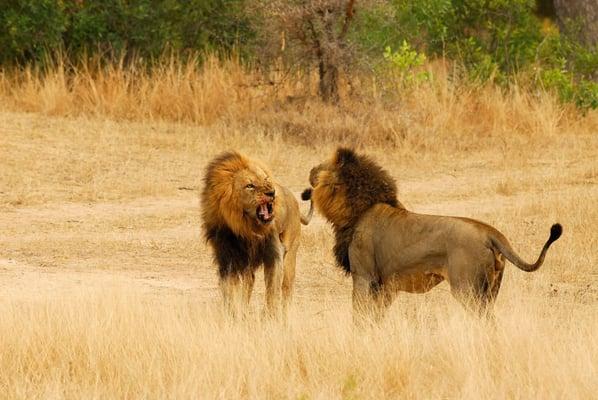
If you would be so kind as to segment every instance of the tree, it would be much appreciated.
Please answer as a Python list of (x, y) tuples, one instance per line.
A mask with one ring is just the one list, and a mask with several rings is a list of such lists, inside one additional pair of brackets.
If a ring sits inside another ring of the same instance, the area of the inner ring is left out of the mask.
[(317, 63), (319, 76), (319, 95), (324, 102), (336, 103), (340, 100), (338, 87), (340, 70), (347, 64), (351, 57), (351, 50), (347, 40), (347, 34), (355, 12), (355, 0), (308, 0), (300, 1), (278, 0), (265, 1), (261, 9), (263, 20), (262, 33), (264, 38), (280, 38), (280, 45), (270, 43), (269, 48), (279, 48), (279, 54), (284, 53), (290, 54), (293, 62), (305, 64)]
[(598, 2), (595, 0), (554, 0), (554, 5), (559, 25), (563, 30), (571, 27), (572, 23), (576, 28), (578, 39), (588, 46), (594, 46), (598, 45)]

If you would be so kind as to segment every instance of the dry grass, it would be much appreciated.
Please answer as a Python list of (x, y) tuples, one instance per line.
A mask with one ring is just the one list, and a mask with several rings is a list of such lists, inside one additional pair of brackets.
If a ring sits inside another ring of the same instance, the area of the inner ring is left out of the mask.
[(437, 142), (438, 136), (454, 139), (521, 134), (528, 136), (552, 135), (561, 132), (593, 133), (598, 125), (598, 112), (582, 117), (573, 107), (564, 107), (550, 94), (514, 88), (507, 91), (495, 86), (471, 86), (448, 77), (448, 66), (443, 63), (430, 64), (428, 68), (434, 77), (431, 83), (400, 93), (388, 89), (393, 82), (385, 82), (381, 91), (379, 82), (366, 77), (353, 77), (350, 89), (342, 88), (347, 94), (341, 108), (324, 106), (315, 99), (317, 79), (313, 74), (290, 74), (275, 72), (265, 75), (244, 67), (236, 60), (220, 61), (212, 56), (199, 67), (195, 58), (185, 61), (171, 58), (149, 70), (135, 63), (125, 67), (121, 64), (100, 67), (92, 62), (84, 63), (75, 69), (63, 62), (43, 71), (32, 68), (0, 72), (0, 103), (6, 109), (69, 117), (84, 115), (109, 118), (113, 120), (166, 121), (197, 124), (205, 126), (222, 120), (241, 129), (251, 123), (309, 144), (314, 136), (336, 140), (346, 140), (359, 144), (413, 142), (415, 146)]
[(84, 291), (67, 296), (44, 298), (32, 304), (2, 303), (0, 324), (4, 348), (0, 360), (4, 372), (0, 380), (0, 387), (7, 398), (92, 398), (315, 398), (394, 398), (401, 397), (446, 398), (591, 398), (595, 393), (596, 360), (598, 344), (594, 334), (597, 323), (585, 324), (592, 307), (566, 304), (552, 298), (535, 299), (508, 289), (509, 298), (501, 303), (500, 328), (493, 332), (464, 316), (457, 307), (424, 295), (415, 301), (401, 301), (382, 325), (359, 332), (354, 331), (346, 304), (329, 304), (320, 294), (320, 304), (294, 313), (288, 327), (262, 321), (257, 317), (245, 323), (232, 323), (218, 314), (216, 304), (202, 305), (190, 295), (149, 300), (129, 293), (129, 288), (101, 293)]
[[(398, 97), (392, 107), (370, 93), (346, 100), (340, 110), (323, 106), (310, 97), (288, 100), (289, 95), (305, 94), (310, 80), (284, 82), (283, 87), (253, 86), (256, 77), (233, 62), (224, 66), (213, 61), (199, 70), (169, 63), (151, 76), (116, 68), (67, 76), (58, 68), (44, 78), (32, 72), (3, 74), (0, 82), (0, 398), (292, 398), (297, 399), (364, 398), (593, 398), (598, 391), (598, 289), (597, 256), (598, 193), (596, 112), (584, 118), (546, 96), (520, 92), (503, 93), (495, 88), (458, 88), (441, 79), (416, 93)], [(338, 143), (356, 143), (386, 166), (399, 183), (401, 201), (414, 211), (469, 216), (487, 221), (503, 231), (526, 260), (536, 256), (552, 222), (561, 221), (566, 233), (551, 249), (541, 270), (529, 275), (508, 265), (496, 308), (499, 328), (492, 330), (462, 312), (443, 284), (426, 295), (400, 295), (382, 325), (359, 331), (351, 325), (350, 282), (333, 266), (331, 230), (319, 216), (303, 231), (293, 309), (287, 326), (260, 319), (264, 285), (258, 285), (249, 320), (235, 323), (220, 315), (216, 275), (210, 252), (200, 236), (197, 194), (203, 167), (217, 152), (234, 147), (269, 164), (277, 178), (298, 194), (305, 185), (309, 168), (328, 155)]]

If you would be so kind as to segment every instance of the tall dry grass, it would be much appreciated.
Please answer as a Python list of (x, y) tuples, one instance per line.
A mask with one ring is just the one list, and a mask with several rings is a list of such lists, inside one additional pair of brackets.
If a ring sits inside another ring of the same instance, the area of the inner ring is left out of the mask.
[(509, 89), (488, 85), (481, 86), (457, 80), (449, 76), (449, 68), (445, 62), (431, 63), (426, 66), (434, 78), (430, 82), (406, 89), (389, 89), (397, 86), (392, 82), (383, 82), (364, 75), (345, 76), (341, 89), (344, 94), (341, 107), (324, 106), (316, 97), (317, 79), (315, 74), (296, 72), (290, 73), (280, 72), (263, 73), (234, 59), (221, 60), (209, 55), (201, 65), (194, 59), (168, 58), (150, 68), (139, 62), (102, 65), (99, 61), (83, 61), (73, 66), (62, 60), (44, 69), (28, 67), (0, 72), (0, 106), (5, 109), (71, 117), (85, 115), (120, 120), (185, 122), (205, 126), (223, 120), (232, 126), (259, 125), (302, 143), (311, 143), (313, 138), (350, 141), (356, 144), (395, 144), (410, 140), (416, 145), (443, 137), (468, 139), (517, 134), (536, 136), (557, 134), (562, 132), (593, 133), (598, 125), (598, 111), (584, 116), (572, 106), (562, 104), (550, 93), (515, 86)]
[(90, 60), (73, 67), (63, 60), (43, 69), (29, 66), (1, 74), (0, 83), (1, 99), (5, 105), (13, 109), (31, 112), (38, 112), (55, 116), (67, 116), (88, 115), (106, 117), (118, 120), (127, 119), (131, 120), (160, 119), (175, 121), (188, 121), (203, 124), (209, 124), (219, 117), (232, 113), (236, 115), (241, 114), (250, 107), (251, 98), (242, 96), (249, 75), (243, 71), (240, 63), (232, 61), (220, 62), (214, 57), (210, 57), (199, 67), (195, 58), (184, 62), (172, 58), (150, 69), (134, 62), (126, 66), (121, 62), (102, 66)]
[(422, 295), (413, 302), (401, 302), (381, 325), (358, 330), (354, 328), (346, 305), (320, 298), (318, 305), (306, 306), (293, 313), (287, 326), (259, 318), (259, 314), (242, 323), (224, 318), (217, 305), (202, 305), (187, 297), (142, 298), (124, 287), (97, 293), (84, 292), (39, 299), (31, 303), (1, 302), (0, 309), (1, 354), (0, 398), (235, 398), (346, 399), (416, 398), (439, 399), (452, 398), (591, 399), (596, 395), (598, 367), (597, 319), (587, 320), (591, 307), (583, 308), (546, 299), (525, 298), (511, 290), (499, 316), (499, 327), (495, 330), (462, 313), (456, 304)]

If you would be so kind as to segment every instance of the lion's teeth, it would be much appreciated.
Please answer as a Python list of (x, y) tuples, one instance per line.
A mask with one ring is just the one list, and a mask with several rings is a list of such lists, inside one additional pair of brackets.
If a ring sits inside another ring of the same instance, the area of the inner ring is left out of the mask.
[(266, 204), (262, 204), (260, 207), (260, 214), (266, 219), (268, 219), (270, 217), (268, 209)]

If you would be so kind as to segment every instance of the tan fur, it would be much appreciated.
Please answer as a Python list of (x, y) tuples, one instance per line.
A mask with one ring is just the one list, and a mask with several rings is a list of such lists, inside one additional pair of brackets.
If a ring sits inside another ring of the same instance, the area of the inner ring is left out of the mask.
[[(302, 222), (307, 225), (311, 216), (304, 217), (300, 214), (298, 203), (290, 191), (276, 182), (265, 166), (236, 152), (220, 154), (207, 168), (205, 179), (205, 187), (201, 197), (203, 225), (207, 240), (213, 247), (216, 261), (219, 265), (222, 291), (226, 307), (238, 307), (240, 298), (245, 304), (249, 301), (253, 287), (255, 269), (263, 263), (266, 285), (266, 308), (269, 314), (276, 314), (281, 305), (286, 309), (291, 297), (295, 273), (295, 264)], [(273, 219), (270, 223), (264, 223), (257, 218), (256, 210), (263, 203), (272, 199)], [(270, 196), (275, 191), (274, 197)]]
[[(312, 197), (316, 207), (332, 224), (336, 234), (337, 242), (335, 250), (339, 264), (346, 260), (347, 265), (341, 265), (352, 275), (354, 309), (358, 316), (372, 310), (379, 318), (400, 290), (417, 294), (427, 292), (444, 280), (448, 280), (453, 295), (467, 307), (485, 315), (489, 312), (499, 290), (506, 258), (524, 271), (535, 271), (542, 263), (548, 246), (560, 236), (562, 228), (558, 224), (553, 226), (550, 239), (546, 242), (539, 258), (534, 264), (527, 264), (513, 251), (505, 237), (494, 228), (481, 222), (465, 218), (417, 214), (406, 210), (398, 201), (393, 204), (390, 194), (395, 196), (396, 188), (390, 177), (367, 157), (358, 155), (348, 149), (339, 149), (332, 159), (312, 169), (310, 176), (310, 182), (313, 188)], [(377, 185), (385, 192), (381, 198), (376, 190)], [(343, 248), (348, 255), (344, 257)]]

